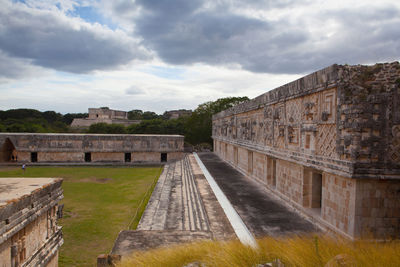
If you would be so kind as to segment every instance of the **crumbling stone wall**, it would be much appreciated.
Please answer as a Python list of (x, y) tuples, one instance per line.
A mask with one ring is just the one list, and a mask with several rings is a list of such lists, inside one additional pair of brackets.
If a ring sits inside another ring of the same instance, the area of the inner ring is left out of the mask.
[[(263, 183), (285, 201), (325, 227), (352, 237), (360, 236), (367, 230), (365, 220), (369, 221), (368, 226), (377, 224), (378, 217), (369, 215), (368, 219), (361, 215), (357, 215), (356, 199), (360, 199), (362, 183), (373, 183), (374, 179), (386, 179), (383, 191), (400, 185), (400, 64), (395, 62), (368, 66), (346, 66), (334, 65), (301, 78), (213, 116), (213, 129), (214, 149), (217, 154), (246, 175)], [(373, 227), (369, 230), (379, 238), (389, 235), (400, 237), (400, 231), (386, 226), (386, 231)], [(388, 211), (387, 216), (400, 225), (400, 217)], [(381, 195), (377, 198), (384, 202), (386, 198)], [(400, 198), (400, 191), (395, 195)]]
[(128, 112), (109, 109), (110, 108), (89, 108), (89, 114), (88, 118), (76, 118), (71, 122), (71, 127), (86, 128), (90, 127), (93, 124), (99, 123), (116, 124), (121, 124), (127, 126), (140, 123), (140, 120), (128, 120)]
[(62, 179), (40, 178), (25, 179), (23, 178), (1, 178), (0, 184), (0, 266), (57, 266), (58, 256), (58, 250), (63, 243), (61, 227), (57, 226), (57, 220), (58, 202), (63, 198), (61, 186)]
[(89, 108), (88, 111), (89, 119), (120, 119), (124, 120), (125, 118), (127, 121), (128, 117), (128, 112), (116, 110), (114, 110), (107, 108)]

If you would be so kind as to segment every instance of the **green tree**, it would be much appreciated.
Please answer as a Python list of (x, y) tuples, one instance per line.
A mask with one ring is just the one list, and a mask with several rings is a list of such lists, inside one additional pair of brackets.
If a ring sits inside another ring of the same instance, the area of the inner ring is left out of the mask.
[(140, 110), (136, 109), (137, 110), (132, 110), (128, 112), (128, 119), (131, 120), (142, 120), (143, 112), (144, 111)]
[(53, 123), (57, 121), (62, 121), (63, 117), (60, 113), (57, 113), (53, 111), (46, 111), (42, 113), (42, 117), (50, 123)]
[(88, 113), (68, 113), (64, 115), (63, 114), (62, 122), (68, 125), (70, 125), (72, 123), (73, 119), (78, 118), (86, 118), (88, 117)]
[(144, 120), (148, 120), (157, 119), (161, 117), (154, 112), (150, 111), (145, 111), (142, 116), (142, 119)]
[(203, 143), (207, 143), (212, 144), (212, 115), (234, 106), (241, 103), (249, 100), (249, 97), (229, 97), (225, 98), (221, 98), (215, 101), (211, 101), (201, 104), (197, 108), (188, 119), (185, 126), (185, 140), (193, 145)]

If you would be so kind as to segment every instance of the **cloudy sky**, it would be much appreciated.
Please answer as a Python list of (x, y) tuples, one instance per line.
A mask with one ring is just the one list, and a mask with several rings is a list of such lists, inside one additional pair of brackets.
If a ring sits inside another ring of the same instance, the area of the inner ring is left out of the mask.
[(74, 112), (87, 112), (87, 108), (105, 106), (121, 110), (142, 109), (162, 113), (166, 110), (182, 108), (193, 109), (203, 102), (229, 96), (247, 96), (251, 98), (312, 72), (335, 63), (342, 64), (370, 64), (378, 62), (397, 61), (400, 57), (400, 1), (396, 0), (175, 0), (28, 0), (22, 1), (0, 0), (0, 110), (15, 108), (34, 108), (42, 111), (53, 110), (63, 113)]

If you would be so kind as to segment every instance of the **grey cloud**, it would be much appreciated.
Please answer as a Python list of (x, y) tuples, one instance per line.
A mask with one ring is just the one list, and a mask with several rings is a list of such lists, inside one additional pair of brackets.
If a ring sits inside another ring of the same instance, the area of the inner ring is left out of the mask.
[(218, 1), (214, 8), (204, 8), (204, 1), (155, 1), (141, 0), (136, 2), (143, 10), (141, 16), (133, 19), (137, 35), (143, 36), (143, 44), (156, 52), (161, 59), (171, 64), (190, 64), (199, 63), (224, 65), (235, 64), (253, 72), (284, 73), (303, 73), (315, 70), (336, 63), (348, 63), (353, 64), (398, 59), (400, 38), (400, 31), (399, 10), (393, 7), (372, 8), (367, 6), (359, 9), (350, 9), (327, 12), (315, 13), (313, 18), (316, 23), (323, 23), (330, 18), (336, 21), (340, 29), (332, 36), (322, 37), (310, 32), (307, 26), (308, 13), (294, 21), (289, 18), (282, 18), (278, 20), (259, 20), (232, 12), (233, 4), (236, 8), (290, 8), (294, 6), (301, 6), (307, 10), (309, 1), (255, 1)]
[[(308, 40), (308, 34), (305, 30), (294, 27), (286, 27), (280, 22), (267, 22), (230, 13), (220, 13), (207, 10), (198, 10), (201, 6), (199, 2), (189, 5), (183, 6), (180, 1), (168, 1), (170, 7), (164, 10), (161, 5), (150, 5), (148, 1), (144, 1), (143, 8), (153, 8), (135, 21), (138, 34), (144, 38), (143, 43), (157, 52), (162, 59), (171, 64), (188, 64), (200, 62), (211, 64), (238, 64), (247, 69), (258, 72), (279, 72), (284, 70), (279, 69), (275, 70), (276, 66), (271, 60), (275, 60), (278, 55), (286, 56), (284, 51), (274, 52), (278, 50), (282, 50), (289, 46), (298, 46)], [(175, 10), (175, 6), (179, 6), (179, 15), (171, 15), (170, 10)], [(293, 68), (284, 71), (294, 72), (298, 69)], [(265, 56), (260, 60), (260, 55)]]
[(332, 41), (324, 45), (326, 46), (314, 48), (316, 52), (327, 57), (335, 58), (338, 63), (347, 63), (351, 64), (364, 63), (371, 63), (379, 61), (386, 61), (399, 60), (400, 50), (400, 33), (398, 29), (400, 28), (400, 11), (394, 7), (388, 7), (374, 8), (366, 6), (359, 10), (340, 10), (325, 12), (320, 15), (327, 19), (331, 19), (337, 22), (340, 26), (336, 34), (332, 37)]
[(144, 95), (146, 93), (145, 90), (138, 88), (136, 86), (132, 86), (128, 88), (125, 91), (126, 94), (129, 95)]
[(5, 81), (9, 79), (16, 79), (26, 77), (31, 77), (40, 73), (44, 71), (42, 69), (31, 65), (30, 60), (22, 59), (16, 59), (8, 56), (0, 51), (0, 81)]
[(30, 60), (33, 64), (62, 71), (77, 73), (84, 73), (96, 70), (110, 69), (121, 65), (126, 64), (135, 59), (145, 59), (147, 55), (146, 51), (140, 48), (131, 37), (127, 36), (121, 32), (114, 32), (99, 25), (95, 26), (77, 20), (73, 21), (62, 14), (54, 13), (54, 11), (46, 11), (29, 8), (20, 4), (14, 4), (4, 8), (0, 8), (0, 50), (12, 57), (26, 59)]

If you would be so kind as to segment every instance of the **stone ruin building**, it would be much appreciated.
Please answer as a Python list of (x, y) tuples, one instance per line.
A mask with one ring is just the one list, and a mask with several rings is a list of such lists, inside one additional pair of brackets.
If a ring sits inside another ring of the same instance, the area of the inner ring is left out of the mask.
[(7, 164), (11, 162), (28, 163), (68, 163), (72, 164), (81, 163), (108, 163), (125, 164), (148, 163), (155, 163), (166, 162), (182, 158), (183, 152), (184, 137), (179, 135), (144, 135), (122, 134), (49, 134), (27, 133), (0, 133), (0, 163)]
[(165, 117), (169, 119), (176, 119), (181, 117), (190, 116), (191, 116), (192, 112), (192, 110), (181, 109), (179, 110), (174, 110), (166, 111), (164, 114)]
[(45, 266), (52, 267), (58, 266), (58, 251), (63, 242), (61, 227), (57, 225), (57, 219), (59, 215), (58, 202), (63, 198), (61, 186), (62, 179), (42, 178), (24, 179), (26, 178), (2, 178), (0, 181), (0, 267), (6, 267), (29, 266)]
[(221, 112), (213, 116), (213, 130), (214, 150), (222, 159), (247, 176), (261, 183), (269, 193), (321, 227), (353, 239), (361, 237), (388, 238), (400, 238), (400, 64), (396, 62), (367, 66), (333, 65), (275, 89), (246, 102)]
[(140, 123), (140, 120), (128, 120), (128, 112), (115, 110), (110, 109), (106, 107), (101, 108), (88, 108), (88, 114), (89, 114), (88, 118), (76, 118), (71, 122), (71, 127), (80, 128), (86, 128), (90, 127), (90, 125), (98, 123), (117, 124), (121, 124), (127, 126)]

